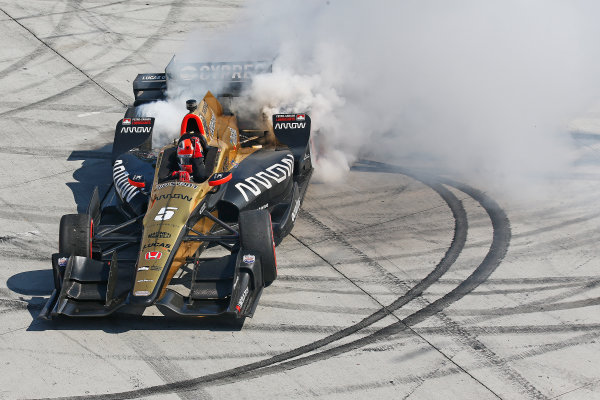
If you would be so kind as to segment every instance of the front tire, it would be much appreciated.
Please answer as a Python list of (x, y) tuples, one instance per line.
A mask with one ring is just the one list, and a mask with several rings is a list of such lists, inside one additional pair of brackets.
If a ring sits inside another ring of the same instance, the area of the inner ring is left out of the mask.
[(92, 247), (93, 221), (89, 214), (67, 214), (62, 217), (60, 222), (59, 239), (59, 252), (77, 256), (82, 256), (92, 258)]

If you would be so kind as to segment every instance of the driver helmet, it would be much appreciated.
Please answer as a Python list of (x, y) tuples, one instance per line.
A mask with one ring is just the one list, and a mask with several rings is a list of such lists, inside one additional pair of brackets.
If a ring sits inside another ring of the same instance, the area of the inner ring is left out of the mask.
[(191, 167), (192, 159), (197, 158), (203, 157), (201, 146), (199, 141), (195, 138), (189, 138), (181, 141), (178, 146), (177, 152), (178, 162), (181, 169), (186, 171), (191, 172)]

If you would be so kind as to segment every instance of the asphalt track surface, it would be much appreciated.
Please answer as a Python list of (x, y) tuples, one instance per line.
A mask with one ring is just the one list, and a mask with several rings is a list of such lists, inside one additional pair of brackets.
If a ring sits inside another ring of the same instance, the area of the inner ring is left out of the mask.
[[(312, 182), (293, 233), (278, 246), (279, 279), (265, 291), (254, 318), (248, 320), (242, 330), (208, 319), (182, 320), (153, 315), (136, 318), (121, 316), (99, 320), (64, 320), (47, 322), (35, 319), (52, 289), (49, 255), (57, 249), (59, 216), (84, 210), (94, 185), (106, 189), (110, 181), (109, 155), (114, 125), (132, 100), (131, 83), (138, 72), (160, 72), (188, 33), (199, 23), (214, 26), (229, 22), (239, 8), (238, 1), (128, 1), (106, 2), (52, 0), (24, 3), (0, 1), (0, 31), (5, 40), (0, 55), (0, 123), (3, 141), (0, 145), (0, 349), (0, 399), (65, 398), (123, 399), (128, 398), (366, 398), (542, 398), (583, 399), (600, 398), (600, 300), (598, 212), (600, 143), (592, 133), (578, 135), (578, 171), (556, 178), (552, 195), (532, 206), (451, 178), (384, 162), (361, 160), (354, 165), (346, 181), (333, 186)], [(591, 112), (586, 121), (599, 117)]]

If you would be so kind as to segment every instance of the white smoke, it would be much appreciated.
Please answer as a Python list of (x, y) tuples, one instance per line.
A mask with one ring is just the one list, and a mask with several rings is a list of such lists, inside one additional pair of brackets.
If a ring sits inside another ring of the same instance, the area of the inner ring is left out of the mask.
[[(238, 21), (218, 30), (195, 32), (179, 55), (202, 61), (234, 61), (273, 58), (273, 73), (257, 77), (246, 97), (248, 103), (237, 106), (242, 113), (270, 114), (282, 111), (308, 112), (312, 119), (317, 177), (340, 176), (358, 157), (369, 156), (409, 166), (423, 166), (466, 175), (472, 179), (507, 187), (565, 170), (570, 162), (569, 122), (599, 97), (600, 81), (600, 27), (596, 20), (600, 10), (600, 3), (590, 0), (503, 0), (499, 1), (455, 0), (354, 1), (348, 0), (283, 1), (251, 1), (240, 13)], [(183, 97), (179, 97), (178, 110), (185, 114)]]

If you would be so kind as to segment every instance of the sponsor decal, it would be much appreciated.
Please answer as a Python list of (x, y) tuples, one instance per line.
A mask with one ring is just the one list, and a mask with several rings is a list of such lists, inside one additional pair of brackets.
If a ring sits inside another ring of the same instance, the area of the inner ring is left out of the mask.
[(180, 71), (182, 79), (218, 80), (229, 81), (236, 81), (249, 79), (256, 74), (268, 72), (271, 64), (263, 62), (249, 62), (243, 63), (227, 62), (225, 63), (199, 63), (183, 67)]
[(149, 126), (133, 126), (125, 127), (125, 126), (121, 128), (121, 133), (150, 133), (152, 128)]
[(229, 127), (230, 135), (230, 143), (234, 146), (236, 146), (237, 142), (237, 132), (233, 128)]
[(268, 208), (268, 203), (267, 203), (263, 205), (258, 208), (258, 210), (260, 210)]
[(134, 294), (134, 296), (147, 296), (151, 293), (148, 291), (135, 291)]
[(171, 234), (167, 232), (163, 232), (159, 231), (157, 232), (153, 232), (151, 233), (146, 237), (151, 238), (171, 238)]
[(226, 171), (229, 166), (229, 157), (226, 155), (224, 158), (224, 168)]
[(58, 266), (63, 267), (65, 267), (67, 265), (68, 259), (67, 257), (61, 257), (56, 261), (58, 262)]
[(298, 114), (296, 117), (296, 121), (305, 121), (306, 117), (305, 118), (305, 114)]
[(305, 161), (311, 157), (310, 155), (311, 154), (307, 152), (304, 157), (303, 160), (304, 161)]
[(179, 208), (173, 207), (162, 207), (157, 214), (154, 219), (156, 221), (162, 221), (171, 219), (175, 213), (178, 209)]
[(152, 266), (149, 268), (153, 271), (158, 271), (162, 269), (162, 267), (160, 266)]
[(243, 196), (246, 201), (259, 195), (266, 189), (270, 189), (273, 185), (273, 182), (280, 183), (286, 180), (292, 175), (293, 167), (293, 156), (289, 154), (278, 163), (272, 165), (264, 170), (257, 173), (253, 176), (247, 178), (242, 182), (237, 183), (235, 187)]
[(154, 280), (144, 279), (140, 279), (142, 280), (137, 280), (137, 283), (154, 282)]
[(152, 122), (151, 118), (135, 118), (131, 121), (133, 121), (133, 125), (150, 125)]
[(143, 246), (143, 250), (147, 248), (154, 247), (162, 247), (166, 249), (170, 249), (171, 245), (172, 244), (161, 242), (162, 243), (156, 242), (152, 243), (149, 243)]
[(129, 118), (124, 118), (122, 121), (122, 125), (131, 125), (131, 119)]
[(181, 186), (190, 188), (195, 189), (196, 189), (200, 186), (186, 182), (174, 181), (170, 181), (172, 182), (168, 182), (160, 184), (156, 186), (156, 190), (159, 190), (166, 187), (173, 186)]
[(292, 217), (292, 221), (295, 221), (296, 218), (299, 210), (300, 204), (300, 199), (298, 199), (295, 204), (294, 209), (292, 212), (291, 219)]
[(207, 110), (208, 110), (208, 106), (206, 102), (207, 101), (202, 101), (202, 113), (205, 114), (206, 114)]
[(276, 118), (276, 122), (287, 122), (296, 121), (296, 117), (294, 116), (286, 116), (282, 117), (278, 117)]
[(255, 256), (253, 255), (243, 255), (243, 262), (247, 264), (251, 264), (255, 262)]
[(198, 213), (198, 214), (202, 214), (206, 209), (207, 208), (207, 204), (205, 202), (200, 209)]
[(306, 123), (305, 122), (299, 123), (301, 122), (279, 122), (275, 124), (275, 129), (302, 129), (306, 127)]
[(138, 270), (139, 271), (144, 271), (149, 270), (149, 267), (147, 266), (141, 266), (143, 267), (139, 267)]
[(249, 292), (249, 288), (247, 286), (246, 288), (242, 294), (236, 306), (236, 309), (240, 312), (242, 307)]
[(232, 170), (233, 168), (237, 168), (239, 165), (239, 163), (234, 160), (232, 160), (231, 162), (231, 166)]
[(186, 195), (178, 194), (163, 194), (165, 195), (160, 195), (156, 197), (156, 200), (167, 199), (180, 199), (190, 201), (192, 201), (192, 197)]
[(164, 74), (160, 75), (144, 75), (142, 76), (142, 80), (165, 80), (166, 78)]
[(155, 259), (157, 260), (161, 258), (163, 253), (155, 251), (150, 251), (145, 254), (145, 258), (146, 260)]
[(113, 168), (113, 180), (117, 191), (121, 198), (126, 202), (130, 202), (132, 198), (141, 192), (139, 188), (133, 185), (129, 181), (129, 174), (126, 170), (121, 159), (115, 161)]
[(209, 125), (209, 135), (211, 139), (214, 139), (215, 128), (216, 124), (216, 118), (213, 112)]

